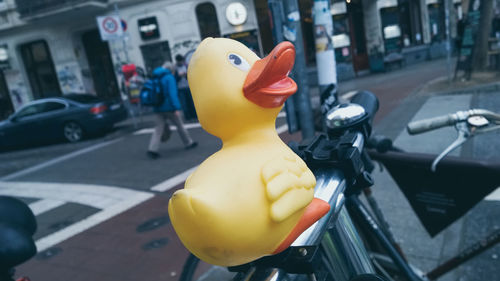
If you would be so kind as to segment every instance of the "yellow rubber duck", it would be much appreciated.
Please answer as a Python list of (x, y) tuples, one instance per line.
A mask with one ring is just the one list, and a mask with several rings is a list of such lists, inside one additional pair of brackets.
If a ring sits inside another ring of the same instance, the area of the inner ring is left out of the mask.
[(290, 42), (279, 43), (267, 57), (261, 59), (244, 45), (234, 40), (221, 38), (207, 38), (201, 42), (191, 59), (188, 70), (188, 80), (199, 120), (203, 128), (223, 141), (223, 148), (204, 161), (186, 180), (185, 188), (175, 192), (169, 202), (168, 210), (173, 227), (187, 249), (201, 259), (209, 263), (222, 266), (235, 266), (255, 260), (263, 256), (278, 253), (286, 249), (303, 231), (328, 212), (330, 206), (324, 201), (313, 198), (315, 178), (304, 162), (281, 141), (275, 129), (275, 120), (287, 97), (296, 92), (298, 86), (288, 75), (294, 65), (295, 49)]

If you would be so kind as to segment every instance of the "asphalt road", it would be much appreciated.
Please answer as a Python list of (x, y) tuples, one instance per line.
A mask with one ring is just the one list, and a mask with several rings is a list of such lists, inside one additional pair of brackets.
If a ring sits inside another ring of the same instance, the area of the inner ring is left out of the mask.
[[(32, 276), (32, 280), (136, 280), (150, 278), (156, 280), (177, 280), (180, 268), (187, 254), (173, 232), (166, 216), (166, 203), (172, 191), (179, 188), (191, 169), (221, 147), (221, 141), (205, 132), (196, 124), (190, 125), (189, 131), (200, 146), (185, 151), (176, 132), (169, 141), (161, 146), (161, 158), (154, 160), (147, 158), (145, 153), (149, 139), (152, 124), (147, 116), (137, 129), (129, 121), (104, 137), (87, 140), (74, 144), (58, 144), (0, 153), (0, 194), (13, 195), (25, 201), (36, 211), (39, 229), (35, 236), (40, 253), (37, 257), (19, 268), (19, 272)], [(414, 148), (416, 143), (424, 143), (424, 149), (432, 146), (422, 140), (411, 142), (402, 132), (407, 122), (417, 116), (442, 112), (449, 104), (429, 110), (429, 97), (412, 96), (421, 85), (444, 73), (445, 67), (443, 61), (432, 61), (388, 73), (368, 76), (343, 83), (340, 88), (341, 93), (356, 89), (367, 89), (376, 93), (380, 100), (381, 108), (379, 116), (376, 120), (375, 130), (391, 137), (403, 146)], [(408, 211), (394, 214), (391, 202), (405, 201), (387, 174), (381, 174), (376, 176), (384, 187), (376, 195), (386, 207), (392, 223), (403, 227), (396, 227), (395, 231), (409, 250), (412, 261), (427, 270), (446, 257), (443, 250), (426, 255), (424, 249), (445, 248), (447, 239), (430, 240), (419, 228), (419, 236), (413, 235), (416, 230), (403, 223), (410, 217), (415, 219), (408, 205), (398, 206)], [(473, 221), (491, 210), (487, 226), (476, 232), (466, 226), (465, 220), (446, 235), (455, 239), (455, 251), (466, 246), (469, 238), (498, 225), (498, 202), (492, 201), (481, 205), (466, 221)], [(498, 157), (490, 151), (498, 151), (492, 137), (473, 140), (464, 151), (478, 157)], [(500, 276), (498, 260), (492, 258), (500, 253), (498, 247), (482, 256), (479, 266), (483, 275)], [(458, 102), (456, 106), (478, 105), (498, 110), (500, 106), (491, 95)], [(463, 267), (451, 277), (463, 280), (487, 280), (474, 277), (477, 273), (471, 267)], [(284, 131), (285, 118), (279, 117), (277, 127)], [(449, 140), (449, 132), (440, 138), (443, 145)], [(284, 137), (298, 139), (298, 135), (289, 136), (285, 132)]]

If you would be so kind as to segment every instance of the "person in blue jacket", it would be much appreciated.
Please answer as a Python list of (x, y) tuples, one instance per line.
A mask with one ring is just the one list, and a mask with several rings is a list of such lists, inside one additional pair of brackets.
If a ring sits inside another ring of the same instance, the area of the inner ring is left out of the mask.
[(174, 66), (171, 62), (167, 62), (161, 67), (157, 67), (153, 72), (153, 79), (159, 79), (161, 84), (164, 96), (164, 102), (160, 105), (153, 108), (154, 112), (155, 126), (150, 142), (147, 154), (150, 158), (155, 159), (161, 155), (158, 154), (160, 143), (166, 141), (170, 138), (171, 132), (168, 120), (175, 125), (184, 144), (186, 149), (190, 149), (197, 146), (197, 142), (193, 141), (188, 132), (185, 128), (180, 116), (180, 111), (181, 107), (178, 94), (177, 84), (174, 75), (173, 77)]

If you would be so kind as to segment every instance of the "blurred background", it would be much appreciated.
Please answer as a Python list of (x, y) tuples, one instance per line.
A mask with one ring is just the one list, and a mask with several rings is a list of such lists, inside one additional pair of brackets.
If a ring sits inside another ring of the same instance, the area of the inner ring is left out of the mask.
[[(284, 141), (297, 140), (314, 135), (329, 95), (321, 95), (331, 84), (341, 100), (348, 100), (356, 90), (370, 90), (376, 94), (381, 103), (374, 130), (395, 140), (397, 144), (409, 150), (437, 154), (455, 139), (454, 130), (411, 138), (403, 130), (409, 121), (477, 107), (500, 112), (500, 0), (235, 0), (0, 0), (0, 194), (18, 198), (30, 206), (36, 215), (39, 227), (34, 237), (38, 250), (36, 257), (18, 268), (16, 276), (30, 275), (31, 280), (178, 280), (187, 253), (170, 226), (166, 206), (172, 192), (182, 187), (185, 179), (203, 160), (222, 147), (219, 140), (203, 131), (190, 107), (189, 97), (180, 97), (185, 127), (199, 146), (185, 151), (176, 134), (160, 148), (161, 159), (151, 160), (145, 155), (154, 124), (151, 108), (139, 105), (141, 84), (151, 76), (153, 69), (182, 56), (187, 64), (198, 44), (206, 37), (225, 37), (240, 41), (261, 57), (266, 56), (279, 41), (292, 41), (298, 52), (292, 76), (300, 88), (276, 120), (277, 130)], [(382, 200), (404, 248), (409, 249), (409, 260), (428, 270), (468, 245), (471, 237), (500, 227), (500, 196), (490, 196), (469, 214), (435, 238), (431, 238), (419, 223), (396, 185), (386, 173), (376, 174), (383, 187), (375, 191)], [(475, 260), (445, 276), (445, 280), (493, 280), (500, 276), (500, 249), (498, 245)], [(499, 161), (498, 133), (472, 140), (453, 155)], [(208, 280), (224, 280), (216, 269), (204, 264), (197, 275)], [(409, 212), (394, 212), (394, 208), (405, 209)]]

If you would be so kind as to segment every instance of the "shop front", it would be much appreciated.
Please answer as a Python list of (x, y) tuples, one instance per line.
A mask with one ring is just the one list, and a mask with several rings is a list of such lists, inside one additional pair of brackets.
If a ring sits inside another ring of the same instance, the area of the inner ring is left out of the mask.
[(362, 3), (361, 0), (353, 0), (348, 3), (345, 1), (334, 1), (331, 5), (331, 11), (334, 28), (334, 34), (332, 39), (334, 47), (336, 60), (339, 66), (345, 65), (351, 67), (344, 67), (345, 70), (351, 69), (355, 73), (369, 69), (368, 55), (366, 45), (364, 24)]
[[(128, 23), (127, 40), (127, 50), (130, 60), (126, 63), (133, 63), (140, 67), (144, 67), (147, 73), (151, 73), (153, 69), (168, 61), (173, 62), (176, 55), (181, 55), (188, 59), (198, 44), (206, 37), (224, 37), (238, 40), (253, 50), (259, 55), (263, 55), (262, 46), (253, 1), (247, 0), (229, 2), (220, 0), (216, 1), (170, 1), (147, 3), (142, 3), (139, 10), (136, 5), (120, 9), (120, 16)], [(123, 56), (113, 55), (114, 64), (124, 64)], [(121, 46), (117, 48), (112, 47), (112, 52), (119, 53)]]

